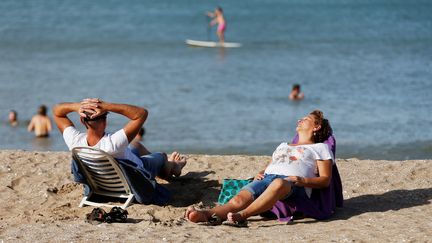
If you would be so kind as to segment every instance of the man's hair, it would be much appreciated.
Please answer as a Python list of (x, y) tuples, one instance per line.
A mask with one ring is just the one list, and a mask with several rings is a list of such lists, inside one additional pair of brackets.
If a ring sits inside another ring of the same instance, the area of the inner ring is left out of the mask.
[(104, 114), (98, 116), (94, 118), (90, 118), (92, 114), (87, 112), (82, 112), (87, 116), (85, 117), (81, 117), (81, 121), (88, 130), (88, 126), (91, 126), (96, 123), (100, 121), (106, 120), (108, 113), (108, 112)]
[(46, 116), (47, 112), (47, 107), (45, 105), (41, 105), (38, 109), (38, 113), (39, 115)]
[(223, 9), (219, 6), (218, 5), (217, 10), (220, 11), (222, 13), (223, 13)]
[(315, 131), (313, 136), (312, 138), (314, 143), (321, 143), (327, 140), (332, 134), (332, 129), (328, 120), (324, 118), (323, 113), (323, 112), (319, 110), (315, 110), (310, 113), (314, 118), (315, 120), (315, 125), (319, 125), (322, 127), (317, 131)]
[(300, 90), (300, 85), (298, 84), (294, 84), (292, 88), (294, 90)]

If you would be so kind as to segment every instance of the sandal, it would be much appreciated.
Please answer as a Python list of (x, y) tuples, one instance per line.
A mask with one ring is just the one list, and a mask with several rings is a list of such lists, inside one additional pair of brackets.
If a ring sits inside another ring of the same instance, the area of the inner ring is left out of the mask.
[(223, 225), (235, 227), (240, 228), (244, 228), (248, 227), (248, 222), (245, 220), (241, 220), (243, 221), (225, 221), (222, 223)]
[(86, 214), (86, 219), (85, 221), (91, 224), (95, 224), (93, 225), (99, 224), (103, 222), (106, 222), (107, 214), (102, 208), (94, 208), (91, 213)]
[(107, 215), (105, 222), (110, 223), (116, 222), (121, 223), (125, 223), (127, 219), (128, 211), (123, 209), (119, 207), (113, 207), (109, 213)]
[(212, 226), (221, 225), (222, 223), (222, 221), (220, 217), (215, 214), (213, 214), (208, 220), (208, 224)]
[(109, 213), (107, 213), (101, 208), (94, 208), (91, 213), (87, 214), (86, 217), (86, 222), (96, 225), (104, 222), (109, 223), (117, 222), (120, 223), (125, 223), (127, 219), (128, 212), (125, 210), (119, 207), (113, 207)]
[(211, 217), (210, 216), (206, 222), (199, 222), (197, 223), (203, 225), (208, 226), (214, 226), (221, 225), (222, 223), (222, 219), (218, 216), (215, 214), (214, 213)]

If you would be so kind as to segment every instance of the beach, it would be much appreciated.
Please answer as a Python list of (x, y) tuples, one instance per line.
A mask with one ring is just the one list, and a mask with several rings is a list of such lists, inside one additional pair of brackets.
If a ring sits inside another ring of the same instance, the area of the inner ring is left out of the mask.
[(353, 242), (430, 242), (432, 224), (430, 217), (432, 213), (431, 201), (432, 197), (431, 160), (384, 161), (380, 160), (336, 159), (343, 183), (344, 207), (337, 210), (331, 220), (317, 221), (309, 218), (298, 220), (288, 224), (272, 220), (265, 220), (257, 216), (250, 219), (248, 228), (236, 228), (228, 226), (207, 226), (188, 222), (182, 218), (187, 206), (194, 205), (201, 207), (212, 206), (216, 203), (223, 178), (234, 178), (245, 179), (260, 170), (270, 158), (269, 156), (223, 155), (206, 155), (188, 154), (188, 162), (182, 176), (169, 182), (159, 180), (173, 192), (173, 198), (167, 206), (161, 206), (134, 204), (127, 208), (129, 213), (127, 223), (119, 223), (94, 225), (85, 222), (85, 215), (91, 212), (93, 207), (78, 208), (82, 195), (82, 186), (73, 182), (70, 167), (71, 156), (69, 152), (45, 152), (14, 150), (0, 150), (0, 242), (38, 242), (57, 241), (80, 242), (84, 241), (171, 242), (223, 242), (236, 241), (261, 242), (291, 241), (324, 242), (334, 241)]

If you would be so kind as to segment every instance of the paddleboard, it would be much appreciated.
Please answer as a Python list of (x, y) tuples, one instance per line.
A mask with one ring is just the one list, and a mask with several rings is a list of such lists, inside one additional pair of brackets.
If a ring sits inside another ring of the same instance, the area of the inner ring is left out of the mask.
[(228, 42), (224, 42), (223, 44), (219, 42), (205, 41), (191, 40), (187, 39), (189, 40), (186, 40), (186, 44), (193, 46), (202, 47), (209, 47), (213, 48), (215, 47), (234, 48), (240, 47), (242, 46), (241, 43)]

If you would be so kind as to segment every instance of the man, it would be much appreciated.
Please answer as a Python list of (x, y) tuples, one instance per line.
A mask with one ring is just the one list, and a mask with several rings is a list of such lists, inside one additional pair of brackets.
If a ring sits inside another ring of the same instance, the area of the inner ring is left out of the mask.
[(38, 114), (32, 117), (32, 118), (27, 128), (28, 131), (30, 132), (34, 130), (35, 136), (38, 137), (48, 137), (49, 133), (52, 129), (51, 121), (47, 115), (47, 108), (45, 105), (41, 105), (38, 110)]
[[(79, 103), (61, 103), (56, 105), (53, 109), (54, 120), (60, 131), (67, 145), (70, 150), (75, 147), (86, 146), (100, 149), (110, 154), (117, 159), (125, 159), (130, 161), (138, 168), (146, 171), (150, 173), (153, 180), (157, 176), (165, 179), (169, 179), (173, 176), (180, 176), (182, 168), (186, 165), (186, 159), (177, 152), (173, 152), (169, 159), (165, 153), (153, 153), (140, 157), (134, 154), (128, 146), (130, 142), (134, 139), (148, 116), (148, 111), (143, 108), (126, 104), (119, 104), (106, 102), (95, 98), (88, 98)], [(112, 134), (105, 132), (108, 112), (116, 113), (127, 117), (129, 120), (123, 128)], [(77, 130), (72, 122), (66, 115), (73, 112), (77, 112), (80, 116), (81, 123), (86, 127), (87, 131), (83, 133)]]
[(301, 92), (301, 88), (299, 84), (294, 84), (292, 88), (292, 90), (289, 96), (289, 99), (295, 101), (302, 100), (304, 97), (304, 93)]

